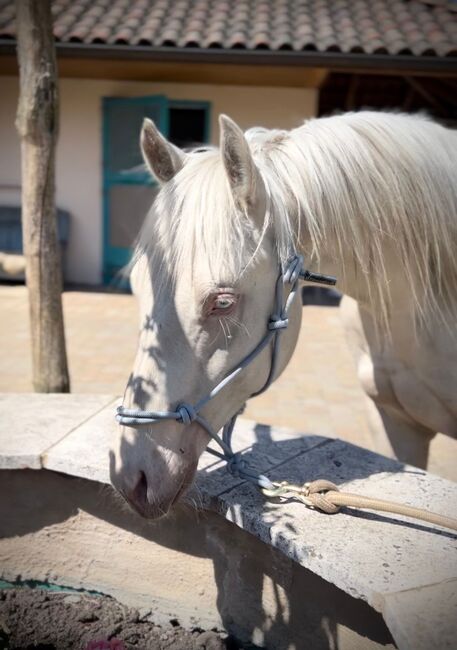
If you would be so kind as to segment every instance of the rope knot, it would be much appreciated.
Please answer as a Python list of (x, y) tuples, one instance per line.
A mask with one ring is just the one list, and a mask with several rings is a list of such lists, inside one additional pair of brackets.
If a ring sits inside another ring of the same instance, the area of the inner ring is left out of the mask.
[(304, 259), (302, 255), (294, 255), (288, 262), (283, 274), (283, 282), (286, 283), (293, 284), (299, 279), (302, 268), (303, 270)]
[(273, 315), (270, 319), (269, 323), (268, 324), (268, 329), (271, 331), (276, 330), (285, 329), (287, 328), (289, 323), (289, 319), (286, 317), (280, 317), (276, 315)]
[(197, 413), (194, 408), (190, 405), (186, 404), (182, 404), (177, 408), (177, 412), (179, 415), (179, 421), (186, 425), (194, 421), (197, 417)]
[(247, 465), (246, 461), (238, 454), (236, 452), (227, 462), (227, 469), (233, 476), (237, 478), (241, 478), (244, 470), (246, 469)]
[(340, 506), (338, 506), (325, 497), (325, 493), (331, 491), (339, 491), (338, 487), (333, 483), (323, 479), (319, 479), (305, 485), (306, 491), (305, 496), (313, 507), (328, 514), (335, 514), (340, 511)]

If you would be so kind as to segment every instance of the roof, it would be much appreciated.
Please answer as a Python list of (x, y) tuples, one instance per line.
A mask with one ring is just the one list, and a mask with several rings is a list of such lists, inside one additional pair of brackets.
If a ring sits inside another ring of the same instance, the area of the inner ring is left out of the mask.
[[(73, 44), (162, 48), (192, 48), (202, 50), (247, 51), (265, 50), (279, 53), (283, 51), (383, 55), (408, 55), (416, 57), (457, 57), (457, 4), (440, 0), (425, 2), (418, 0), (53, 0), (54, 32), (57, 42)], [(11, 39), (15, 37), (14, 14), (14, 1), (0, 0), (0, 39)]]

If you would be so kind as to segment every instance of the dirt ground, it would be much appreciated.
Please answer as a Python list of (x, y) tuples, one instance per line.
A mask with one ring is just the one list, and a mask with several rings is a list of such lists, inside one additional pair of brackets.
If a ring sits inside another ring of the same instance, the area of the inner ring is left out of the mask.
[(149, 619), (153, 617), (153, 612), (142, 612), (129, 608), (106, 596), (91, 596), (75, 593), (54, 592), (34, 588), (23, 587), (0, 591), (0, 650), (128, 650), (236, 650), (243, 648), (231, 638), (217, 631), (205, 631), (200, 629), (184, 630), (177, 621), (172, 621), (168, 627), (156, 625)]

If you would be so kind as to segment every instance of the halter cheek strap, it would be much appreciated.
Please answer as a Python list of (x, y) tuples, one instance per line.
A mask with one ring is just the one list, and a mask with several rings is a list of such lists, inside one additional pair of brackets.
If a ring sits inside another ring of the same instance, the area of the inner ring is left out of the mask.
[[(250, 396), (258, 395), (267, 389), (275, 377), (279, 355), (280, 333), (289, 326), (288, 315), (296, 295), (300, 279), (334, 286), (337, 280), (333, 277), (309, 272), (303, 268), (303, 257), (295, 254), (277, 278), (275, 289), (275, 307), (267, 326), (267, 331), (256, 347), (203, 398), (193, 406), (186, 403), (180, 404), (175, 411), (150, 411), (126, 408), (122, 406), (117, 407), (116, 419), (121, 425), (135, 427), (141, 425), (153, 424), (167, 420), (174, 420), (185, 425), (195, 422), (199, 423), (217, 443), (222, 451), (208, 447), (206, 451), (226, 461), (228, 470), (234, 475), (250, 481), (264, 488), (272, 489), (273, 485), (267, 477), (254, 472), (240, 455), (232, 450), (231, 439), (236, 420), (240, 412), (236, 413), (225, 425), (222, 430), (222, 436), (218, 435), (200, 414), (201, 410), (228, 385), (271, 343), (271, 357), (269, 374), (262, 388)], [(291, 287), (288, 296), (284, 300), (284, 287), (287, 283)]]

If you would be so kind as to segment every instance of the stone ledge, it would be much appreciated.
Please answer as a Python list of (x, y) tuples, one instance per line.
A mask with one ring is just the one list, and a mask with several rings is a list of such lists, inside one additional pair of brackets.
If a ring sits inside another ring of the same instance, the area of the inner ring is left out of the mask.
[[(352, 596), (366, 601), (384, 616), (400, 648), (428, 649), (430, 638), (423, 632), (434, 627), (440, 607), (423, 612), (417, 594), (432, 589), (436, 599), (457, 605), (457, 592), (443, 585), (457, 584), (457, 535), (400, 517), (347, 510), (331, 517), (308, 509), (298, 502), (279, 503), (265, 500), (255, 487), (229, 475), (222, 463), (206, 452), (201, 458), (197, 480), (198, 500), (205, 508), (215, 511), (241, 528), (280, 550), (287, 556)], [(457, 484), (335, 439), (264, 426), (240, 418), (234, 436), (235, 450), (241, 451), (251, 466), (272, 478), (300, 482), (327, 477), (348, 491), (400, 501), (457, 517)], [(108, 484), (108, 456), (109, 440), (117, 425), (114, 420), (115, 396), (2, 395), (0, 403), (2, 414), (0, 425), (0, 468), (40, 467)], [(396, 601), (401, 612), (413, 611), (417, 601), (421, 616), (428, 616), (422, 627), (413, 624), (414, 616), (395, 616)], [(457, 622), (442, 627), (442, 647), (457, 634)]]
[(13, 469), (22, 468), (39, 469), (43, 468), (42, 455), (100, 410), (114, 400), (115, 396), (105, 395), (50, 394), (46, 395), (33, 394), (0, 394), (0, 469)]

